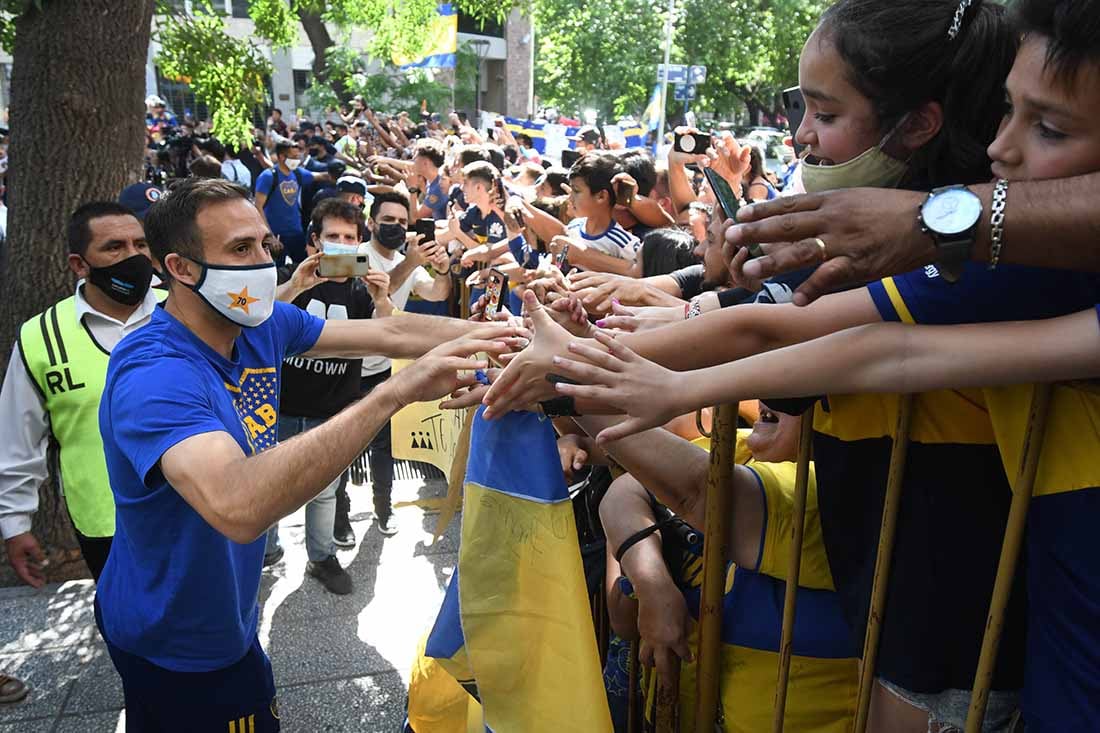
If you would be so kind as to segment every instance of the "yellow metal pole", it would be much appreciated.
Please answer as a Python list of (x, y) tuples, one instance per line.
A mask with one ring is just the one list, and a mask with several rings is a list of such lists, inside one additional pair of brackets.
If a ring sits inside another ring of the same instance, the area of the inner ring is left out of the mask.
[(696, 733), (713, 733), (718, 716), (722, 646), (721, 637), (722, 605), (725, 588), (727, 564), (729, 556), (729, 529), (732, 523), (732, 491), (738, 407), (736, 402), (715, 407), (713, 415), (709, 473), (707, 482), (705, 532), (703, 559), (703, 580), (700, 600), (698, 661), (697, 666)]
[(980, 733), (983, 723), (1003, 628), (1005, 611), (1012, 587), (1024, 538), (1027, 516), (1034, 490), (1036, 476), (1052, 402), (1053, 384), (1037, 384), (1033, 395), (1029, 419), (1024, 438), (1023, 451), (1014, 489), (987, 622), (966, 725), (966, 733)]
[(877, 655), (893, 551), (901, 493), (905, 472), (913, 399), (913, 395), (901, 395), (899, 402), (897, 421), (888, 476), (870, 606), (867, 624), (861, 669), (855, 733), (865, 733), (868, 724), (871, 695), (874, 685)]
[(780, 648), (780, 660), (774, 708), (773, 733), (782, 733), (784, 727), (786, 699), (788, 690), (797, 595), (799, 581), (809, 478), (809, 467), (812, 451), (814, 410), (813, 405), (802, 417), (799, 450), (797, 459), (790, 561), (787, 574)]

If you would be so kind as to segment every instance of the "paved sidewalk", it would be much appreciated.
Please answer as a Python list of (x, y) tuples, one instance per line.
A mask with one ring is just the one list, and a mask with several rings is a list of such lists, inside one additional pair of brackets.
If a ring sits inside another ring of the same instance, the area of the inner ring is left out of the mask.
[[(404, 717), (408, 672), (418, 640), (432, 624), (457, 559), (458, 517), (436, 545), (429, 546), (437, 517), (414, 507), (400, 508), (395, 515), (401, 531), (393, 538), (383, 538), (374, 524), (369, 488), (349, 486), (353, 523), (359, 546), (337, 554), (354, 579), (354, 593), (341, 597), (328, 594), (316, 580), (305, 577), (304, 512), (300, 511), (279, 524), (285, 559), (265, 570), (260, 592), (260, 641), (273, 660), (283, 730), (289, 733), (333, 731), (400, 732)], [(0, 589), (0, 670), (22, 678), (32, 687), (28, 698), (19, 704), (0, 706), (0, 733), (111, 733), (125, 730), (121, 685), (95, 627), (92, 608), (94, 588), (90, 580), (48, 586), (38, 591), (27, 587)], [(394, 502), (439, 496), (446, 492), (442, 481), (405, 480), (394, 482)]]

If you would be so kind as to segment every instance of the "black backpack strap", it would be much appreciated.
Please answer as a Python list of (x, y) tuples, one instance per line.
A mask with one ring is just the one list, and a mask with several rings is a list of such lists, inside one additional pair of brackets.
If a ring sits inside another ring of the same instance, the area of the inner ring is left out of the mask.
[(271, 169), (272, 173), (272, 183), (266, 194), (264, 205), (263, 209), (266, 209), (271, 200), (271, 198), (278, 186), (278, 179), (279, 173), (277, 165)]

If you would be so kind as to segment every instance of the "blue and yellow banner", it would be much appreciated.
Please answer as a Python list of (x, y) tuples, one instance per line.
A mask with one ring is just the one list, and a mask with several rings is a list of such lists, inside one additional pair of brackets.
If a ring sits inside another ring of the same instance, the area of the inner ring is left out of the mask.
[(427, 655), (436, 659), (482, 706), (485, 726), (491, 731), (584, 731), (588, 733), (609, 733), (612, 729), (571, 504), (561, 469), (553, 426), (532, 413), (513, 413), (488, 423), (478, 412), (473, 422), (467, 468), (459, 561), (426, 647)]
[[(524, 133), (529, 136), (536, 151), (541, 155), (555, 156), (563, 149), (575, 149), (576, 143), (575, 137), (581, 128), (577, 126), (567, 126), (552, 124), (539, 120), (526, 120), (504, 116), (503, 118), (506, 127), (513, 135)], [(621, 138), (625, 149), (639, 148), (644, 146), (646, 131), (643, 127), (635, 125), (624, 129), (616, 125), (604, 126), (605, 135), (609, 138)]]
[(448, 3), (439, 6), (437, 15), (425, 31), (427, 38), (423, 55), (418, 58), (410, 58), (394, 53), (392, 59), (394, 64), (404, 70), (414, 68), (454, 68), (456, 64), (457, 42), (458, 34), (457, 15), (452, 5)]

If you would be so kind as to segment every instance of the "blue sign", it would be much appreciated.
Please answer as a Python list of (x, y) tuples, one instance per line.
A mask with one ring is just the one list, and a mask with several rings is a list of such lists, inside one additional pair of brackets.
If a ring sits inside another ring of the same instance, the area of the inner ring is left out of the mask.
[(696, 89), (695, 85), (678, 85), (674, 88), (673, 97), (674, 101), (690, 101), (696, 99)]
[(687, 84), (696, 85), (705, 83), (707, 71), (706, 66), (700, 65), (691, 65), (688, 71), (688, 77)]
[[(673, 84), (682, 84), (687, 82), (688, 78), (688, 67), (683, 65), (671, 64), (668, 67), (668, 83)], [(659, 64), (657, 70), (657, 81), (660, 82), (664, 81), (664, 74), (665, 64)]]

